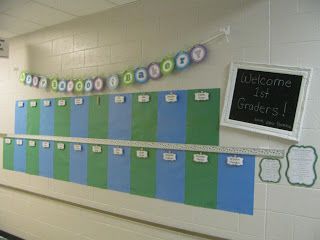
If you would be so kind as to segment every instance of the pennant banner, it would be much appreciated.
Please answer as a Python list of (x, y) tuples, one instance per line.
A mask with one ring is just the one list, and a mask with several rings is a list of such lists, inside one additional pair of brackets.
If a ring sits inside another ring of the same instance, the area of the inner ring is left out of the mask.
[(169, 75), (175, 71), (179, 72), (187, 68), (193, 64), (197, 64), (203, 62), (207, 55), (207, 48), (202, 44), (197, 44), (187, 51), (180, 51), (173, 57), (165, 57), (162, 61), (150, 63), (147, 67), (138, 67), (135, 69), (129, 69), (124, 72), (105, 77), (93, 77), (85, 79), (66, 79), (50, 78), (45, 76), (41, 76), (24, 71), (20, 75), (20, 82), (28, 86), (50, 90), (54, 92), (80, 93), (99, 92), (106, 89), (113, 90), (117, 89), (120, 85), (143, 84), (150, 80), (156, 80)]

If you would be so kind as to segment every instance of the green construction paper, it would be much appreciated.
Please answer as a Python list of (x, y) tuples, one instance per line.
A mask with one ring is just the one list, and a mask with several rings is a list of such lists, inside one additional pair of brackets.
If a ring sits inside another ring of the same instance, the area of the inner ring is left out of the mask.
[(3, 139), (3, 168), (9, 170), (13, 170), (14, 168), (14, 141), (12, 138), (10, 144), (6, 144), (5, 141), (5, 139)]
[[(70, 136), (70, 114), (71, 110), (70, 103), (70, 98), (56, 98), (55, 100), (54, 129), (54, 135), (57, 136)], [(62, 99), (64, 99), (66, 104), (65, 106), (58, 106), (58, 101)]]
[[(40, 100), (28, 100), (27, 105), (27, 134), (36, 135), (40, 134), (39, 133), (40, 125)], [(31, 107), (29, 103), (33, 101), (36, 101), (37, 105), (35, 107)]]
[(156, 149), (143, 149), (148, 152), (148, 158), (138, 158), (136, 155), (136, 151), (141, 149), (139, 148), (132, 148), (131, 151), (131, 193), (134, 194), (149, 197), (155, 197), (156, 191)]
[[(53, 174), (54, 178), (60, 180), (69, 181), (69, 167), (70, 165), (69, 160), (70, 156), (69, 152), (70, 148), (69, 143), (65, 142), (55, 142), (54, 145), (54, 169)], [(64, 143), (64, 149), (61, 150), (57, 148), (58, 143)]]
[[(188, 91), (188, 99), (187, 120), (186, 139), (186, 143), (191, 144), (217, 145), (219, 145), (219, 123), (220, 101), (220, 89), (199, 89), (197, 90), (192, 90)], [(200, 92), (209, 92), (209, 101), (195, 101), (195, 93)]]
[(26, 172), (33, 175), (38, 175), (39, 173), (39, 145), (38, 147), (39, 142), (35, 141), (36, 143), (37, 144), (33, 147), (29, 146), (29, 142), (27, 140), (26, 151)]
[(150, 101), (145, 103), (138, 102), (138, 97), (142, 93), (133, 93), (132, 108), (132, 140), (141, 141), (156, 141), (157, 133), (157, 116), (158, 108), (157, 110), (158, 100), (157, 93), (147, 93), (150, 97)]
[(88, 122), (89, 126), (88, 128), (89, 134), (89, 138), (98, 138), (103, 139), (107, 138), (108, 126), (108, 95), (101, 95), (97, 96), (90, 96), (89, 99), (89, 111)]
[(95, 145), (88, 145), (88, 150), (87, 175), (87, 184), (90, 186), (101, 188), (107, 188), (107, 177), (108, 151), (108, 147), (106, 146), (101, 146), (102, 150), (102, 152), (98, 153), (93, 152), (91, 147)]
[(208, 157), (208, 163), (193, 162), (193, 154), (196, 154), (196, 152), (186, 152), (185, 181), (185, 202), (186, 204), (198, 206), (208, 208), (216, 208), (217, 188), (218, 159), (218, 154), (214, 153), (205, 153)]

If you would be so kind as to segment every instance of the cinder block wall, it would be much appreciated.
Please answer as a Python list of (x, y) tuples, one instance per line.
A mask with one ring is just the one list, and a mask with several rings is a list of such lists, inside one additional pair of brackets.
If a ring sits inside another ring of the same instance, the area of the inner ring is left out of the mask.
[[(26, 98), (39, 98), (60, 96), (23, 86), (18, 81), (19, 72), (24, 69), (43, 74), (70, 77), (80, 77), (90, 75), (107, 75), (131, 67), (143, 65), (208, 38), (225, 25), (231, 25), (231, 34), (229, 43), (222, 38), (209, 44), (209, 58), (205, 63), (179, 74), (157, 81), (152, 81), (142, 86), (135, 86), (119, 89), (123, 92), (214, 87), (221, 88), (223, 100), (227, 81), (228, 65), (231, 61), (242, 61), (310, 67), (314, 68), (310, 94), (307, 103), (306, 115), (300, 144), (314, 145), (319, 152), (320, 126), (319, 104), (320, 74), (319, 60), (320, 56), (320, 1), (316, 0), (144, 0), (118, 8), (85, 17), (12, 39), (10, 43), (10, 59), (0, 59), (0, 107), (1, 111), (0, 132), (13, 134), (14, 116), (14, 100)], [(294, 187), (289, 185), (284, 176), (286, 162), (282, 160), (282, 181), (278, 184), (264, 184), (256, 176), (254, 216), (250, 216), (193, 207), (83, 186), (4, 170), (0, 169), (0, 183), (22, 188), (35, 192), (112, 211), (226, 238), (238, 240), (311, 240), (320, 239), (320, 181), (311, 188)], [(113, 239), (194, 239), (196, 238), (164, 230), (71, 206), (52, 200), (47, 200), (21, 192), (0, 188), (0, 228), (28, 239), (75, 239), (80, 240)], [(221, 128), (221, 145), (253, 147), (288, 148), (290, 142), (270, 137), (227, 128)], [(316, 170), (320, 173), (320, 163)]]

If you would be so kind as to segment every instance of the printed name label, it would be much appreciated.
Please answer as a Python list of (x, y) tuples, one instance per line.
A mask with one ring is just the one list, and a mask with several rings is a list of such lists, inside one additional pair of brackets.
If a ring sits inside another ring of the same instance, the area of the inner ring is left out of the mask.
[(144, 150), (137, 150), (136, 152), (136, 156), (139, 158), (147, 158), (148, 156), (148, 152)]
[(7, 144), (11, 144), (11, 139), (5, 139), (5, 143)]
[(199, 93), (195, 93), (195, 100), (198, 101), (208, 101), (209, 99), (209, 93), (205, 92), (197, 92)]
[(239, 157), (228, 157), (227, 160), (227, 164), (229, 165), (238, 166), (242, 166), (243, 164), (243, 158)]
[(49, 100), (44, 100), (43, 103), (44, 106), (47, 107), (51, 106), (51, 101)]
[(138, 102), (142, 103), (146, 103), (150, 101), (150, 96), (148, 95), (139, 95), (138, 98)]
[(35, 147), (36, 146), (36, 142), (32, 140), (29, 140), (28, 144), (30, 148), (31, 147)]
[(101, 146), (92, 146), (92, 151), (95, 153), (101, 153), (102, 151), (102, 150)]
[(74, 147), (74, 151), (82, 151), (82, 145), (80, 144), (74, 144), (73, 149)]
[(50, 143), (46, 141), (44, 142), (42, 142), (42, 147), (45, 148), (49, 148), (50, 147)]
[(24, 107), (24, 102), (23, 101), (19, 101), (18, 104), (19, 109), (20, 108)]
[(22, 139), (17, 139), (16, 142), (17, 145), (23, 145), (23, 143)]
[(193, 157), (193, 161), (196, 162), (203, 163), (207, 163), (208, 161), (208, 155), (200, 154), (194, 154)]
[(59, 100), (58, 101), (58, 106), (65, 106), (66, 105), (66, 101), (63, 99)]
[(65, 144), (63, 143), (59, 143), (58, 142), (57, 147), (59, 150), (63, 150), (65, 148)]
[(114, 147), (116, 148), (113, 148), (113, 154), (116, 155), (123, 155), (123, 149), (118, 147)]
[(176, 161), (176, 154), (172, 153), (163, 153), (163, 159), (167, 161)]
[(35, 101), (31, 101), (30, 103), (30, 107), (36, 107), (37, 106), (37, 102)]
[(83, 98), (75, 98), (74, 103), (75, 101), (75, 105), (82, 105), (83, 103)]
[(164, 96), (166, 97), (165, 98), (166, 102), (170, 103), (177, 102), (177, 100), (178, 98), (176, 94), (168, 94)]
[(125, 101), (125, 96), (115, 96), (114, 100), (116, 104), (117, 103), (124, 103)]

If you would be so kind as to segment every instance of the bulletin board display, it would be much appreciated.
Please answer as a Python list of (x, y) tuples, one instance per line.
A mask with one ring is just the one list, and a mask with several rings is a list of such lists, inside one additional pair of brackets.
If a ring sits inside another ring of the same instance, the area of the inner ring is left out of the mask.
[(302, 124), (304, 106), (308, 88), (308, 84), (311, 73), (310, 69), (287, 67), (282, 66), (264, 65), (245, 63), (233, 63), (230, 67), (229, 79), (227, 91), (221, 124), (226, 126), (238, 128), (288, 139), (298, 141)]
[[(210, 153), (206, 153), (206, 161), (195, 161), (194, 158), (199, 152), (138, 148), (63, 142), (23, 139), (5, 138), (3, 144), (3, 168), (9, 170), (90, 186), (117, 191), (184, 204), (244, 214), (253, 215), (254, 192), (255, 157), (251, 155), (242, 155)], [(228, 157), (244, 159), (241, 166), (228, 164)]]
[(219, 127), (220, 89), (198, 89), (196, 90), (177, 90), (157, 92), (99, 95), (70, 97), (64, 98), (22, 100), (16, 101), (15, 114), (15, 134), (39, 135), (54, 136), (125, 140), (159, 142), (196, 144), (213, 145), (219, 145)]

